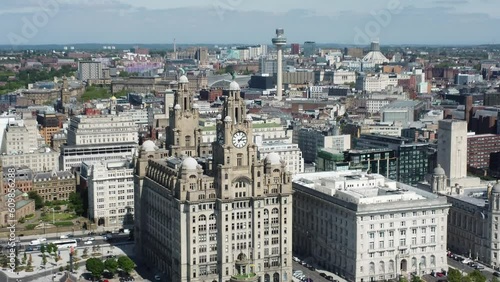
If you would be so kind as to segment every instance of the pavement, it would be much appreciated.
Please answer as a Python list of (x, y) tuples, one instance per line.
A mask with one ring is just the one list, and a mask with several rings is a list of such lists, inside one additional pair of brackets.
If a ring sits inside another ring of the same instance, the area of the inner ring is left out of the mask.
[[(37, 251), (26, 252), (27, 255), (32, 257), (34, 272), (28, 272), (22, 271), (18, 273), (14, 273), (9, 269), (4, 269), (0, 270), (0, 281), (15, 281), (19, 278), (22, 282), (31, 281), (41, 282), (44, 281), (52, 281), (53, 275), (56, 274), (55, 278), (61, 278), (63, 273), (58, 271), (60, 267), (66, 267), (69, 261), (69, 249), (62, 249), (58, 251), (60, 259), (57, 263), (53, 257), (47, 257), (47, 264), (43, 267), (41, 253)], [(133, 259), (134, 255), (134, 243), (128, 240), (128, 235), (124, 234), (119, 238), (113, 237), (113, 239), (109, 242), (102, 240), (102, 236), (96, 236), (92, 244), (86, 245), (81, 242), (78, 243), (77, 249), (77, 257), (81, 259), (78, 263), (79, 267), (75, 275), (79, 276), (86, 272), (84, 264), (85, 264), (85, 260), (81, 258), (86, 247), (88, 250), (89, 257), (91, 257), (92, 249), (95, 246), (99, 246), (100, 250), (95, 252), (101, 253), (101, 257), (112, 255), (120, 256), (121, 255), (127, 255)], [(22, 258), (24, 251), (20, 251), (20, 257)], [(55, 239), (47, 239), (47, 242), (53, 241)], [(27, 238), (25, 242), (29, 241), (32, 238)], [(26, 246), (28, 244), (22, 244), (22, 246)]]
[[(314, 281), (324, 282), (329, 281), (320, 275), (320, 273), (324, 273), (328, 276), (332, 276), (334, 280), (336, 280), (340, 282), (347, 282), (347, 280), (333, 273), (326, 270), (320, 268), (316, 268), (318, 266), (313, 264), (312, 264), (316, 269), (314, 271), (309, 269), (297, 262), (293, 261), (293, 271), (300, 270), (302, 271), (305, 276), (306, 274), (306, 278), (310, 278)], [(301, 281), (292, 276), (292, 280), (297, 282)]]

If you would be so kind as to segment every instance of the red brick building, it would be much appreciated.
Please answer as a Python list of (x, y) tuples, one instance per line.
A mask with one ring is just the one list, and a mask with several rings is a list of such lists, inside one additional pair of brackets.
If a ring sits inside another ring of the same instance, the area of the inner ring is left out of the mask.
[(481, 134), (479, 135), (471, 135), (467, 137), (467, 163), (469, 168), (476, 169), (488, 169), (490, 162), (490, 153), (500, 152), (500, 135), (494, 134)]

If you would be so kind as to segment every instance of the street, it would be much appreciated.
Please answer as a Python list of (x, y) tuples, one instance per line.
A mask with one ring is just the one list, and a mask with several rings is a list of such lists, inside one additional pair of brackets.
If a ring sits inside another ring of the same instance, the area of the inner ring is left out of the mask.
[[(449, 266), (459, 270), (463, 273), (469, 273), (475, 270), (475, 269), (461, 262), (448, 257), (448, 264)], [(493, 275), (494, 270), (485, 266), (485, 269), (481, 270), (481, 273), (486, 277), (488, 281), (492, 281)]]

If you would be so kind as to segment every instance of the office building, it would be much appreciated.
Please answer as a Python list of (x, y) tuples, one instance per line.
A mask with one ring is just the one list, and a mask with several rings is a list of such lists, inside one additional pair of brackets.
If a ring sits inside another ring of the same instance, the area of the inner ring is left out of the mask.
[(482, 134), (478, 135), (467, 135), (467, 164), (469, 168), (481, 170), (485, 169), (487, 170), (490, 166), (490, 154), (500, 152), (500, 135), (494, 134)]
[(437, 162), (444, 170), (447, 178), (449, 182), (448, 185), (454, 185), (455, 180), (465, 178), (467, 175), (467, 122), (460, 120), (439, 120), (438, 137), (438, 149)]
[(100, 116), (73, 116), (70, 121), (67, 134), (67, 143), (60, 147), (60, 166), (62, 170), (69, 170), (75, 167), (80, 167), (82, 162), (98, 161), (116, 159), (122, 159), (127, 156), (131, 157), (137, 146), (138, 140), (138, 130), (136, 124), (131, 116), (98, 115)]
[(78, 63), (78, 79), (81, 81), (85, 82), (89, 80), (99, 79), (103, 78), (102, 64), (101, 62), (93, 61), (81, 61), (79, 62)]
[(401, 123), (405, 128), (411, 123), (419, 120), (421, 114), (425, 108), (425, 104), (420, 101), (395, 101), (381, 108), (380, 112), (382, 117), (382, 122), (396, 122)]
[(350, 281), (382, 281), (394, 279), (400, 276), (408, 277), (411, 272), (420, 276), (448, 269), (447, 260), (447, 219), (450, 205), (445, 197), (428, 192), (385, 178), (378, 174), (372, 174), (356, 171), (325, 172), (297, 175), (293, 178), (294, 201), (293, 208), (294, 214), (293, 227), (294, 231), (293, 242), (294, 251), (302, 257), (309, 257), (316, 260), (323, 269), (337, 273)]
[(294, 55), (299, 55), (300, 53), (300, 44), (296, 43), (292, 43), (291, 46), (291, 54)]
[(316, 161), (317, 155), (318, 150), (323, 148), (336, 150), (337, 151), (342, 152), (351, 148), (351, 135), (331, 135), (330, 133), (312, 128), (300, 128), (295, 130), (293, 134), (293, 143), (298, 144), (300, 149), (302, 152), (305, 163), (312, 163)]
[(99, 226), (121, 228), (130, 228), (133, 226), (134, 214), (134, 179), (133, 181), (134, 170), (132, 162), (128, 160), (110, 160), (98, 162), (83, 162), (81, 168), (81, 176), (86, 179), (88, 187), (88, 201), (89, 205), (88, 209), (89, 217)]
[[(246, 115), (245, 101), (241, 98), (239, 85), (233, 81), (229, 88), (229, 94), (224, 104), (222, 114), (217, 117), (217, 140), (212, 143), (213, 159), (207, 167), (201, 158), (195, 159), (197, 152), (188, 143), (179, 143), (171, 153), (180, 152), (167, 158), (160, 158), (164, 153), (149, 142), (143, 144), (136, 162), (135, 188), (136, 192), (136, 222), (134, 234), (138, 255), (151, 267), (158, 269), (166, 281), (188, 282), (219, 281), (291, 281), (292, 277), (292, 207), (291, 174), (287, 172), (285, 164), (276, 153), (271, 153), (264, 159), (259, 158), (257, 147), (253, 141), (252, 118)], [(176, 95), (176, 101), (181, 101), (171, 109), (181, 116), (197, 116), (198, 109), (193, 107), (192, 92), (186, 97), (186, 90), (180, 82), (180, 90)], [(198, 127), (198, 120), (192, 119), (183, 123), (183, 128), (190, 129)], [(180, 131), (176, 138), (183, 140), (192, 132)], [(180, 97), (187, 98), (185, 104)], [(182, 152), (193, 152), (190, 156)], [(174, 123), (171, 128), (179, 128)]]
[(303, 47), (304, 57), (311, 57), (314, 55), (316, 55), (317, 51), (316, 43), (311, 41), (305, 41)]
[(15, 154), (20, 154), (33, 152), (37, 150), (43, 141), (40, 136), (38, 132), (38, 127), (36, 119), (27, 119), (17, 119), (9, 121), (5, 129), (3, 134), (2, 147), (2, 152), (8, 155)]

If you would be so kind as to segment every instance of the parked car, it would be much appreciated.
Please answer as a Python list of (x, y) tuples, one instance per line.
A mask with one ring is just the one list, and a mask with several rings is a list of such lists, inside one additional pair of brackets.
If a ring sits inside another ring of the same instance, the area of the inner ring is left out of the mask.
[(484, 266), (480, 264), (476, 264), (475, 268), (478, 270), (481, 270), (485, 268)]
[(500, 277), (500, 272), (496, 271), (493, 273), (493, 276)]

